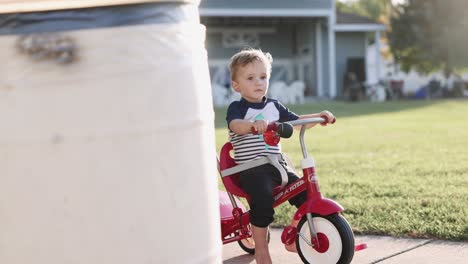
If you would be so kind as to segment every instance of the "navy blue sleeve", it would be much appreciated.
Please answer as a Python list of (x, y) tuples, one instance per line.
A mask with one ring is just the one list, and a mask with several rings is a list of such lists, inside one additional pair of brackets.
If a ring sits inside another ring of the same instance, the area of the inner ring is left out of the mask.
[(226, 120), (227, 122), (228, 128), (231, 121), (237, 119), (243, 119), (244, 117), (241, 112), (240, 102), (238, 101), (233, 101), (229, 106), (227, 110)]
[(280, 115), (279, 122), (283, 122), (296, 120), (300, 117), (297, 114), (291, 111), (286, 107), (280, 103), (281, 102), (276, 101), (276, 105), (278, 109)]

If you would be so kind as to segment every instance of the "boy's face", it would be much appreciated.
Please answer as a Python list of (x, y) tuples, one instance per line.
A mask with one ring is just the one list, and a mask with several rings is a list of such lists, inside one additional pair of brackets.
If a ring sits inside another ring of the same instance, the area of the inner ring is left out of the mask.
[(262, 61), (256, 60), (246, 65), (239, 67), (236, 73), (235, 80), (232, 81), (232, 86), (235, 91), (240, 93), (243, 98), (252, 103), (261, 102), (263, 98), (267, 93), (269, 82), (269, 76), (265, 65)]

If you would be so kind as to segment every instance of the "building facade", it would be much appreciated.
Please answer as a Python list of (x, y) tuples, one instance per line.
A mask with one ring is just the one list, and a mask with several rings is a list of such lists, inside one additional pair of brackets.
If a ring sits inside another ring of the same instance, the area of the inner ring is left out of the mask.
[[(358, 71), (361, 81), (365, 81), (367, 76), (371, 74), (379, 74), (378, 69), (373, 72), (366, 71), (366, 51), (369, 33), (374, 33), (376, 44), (379, 40), (379, 32), (385, 30), (384, 26), (368, 19), (348, 14), (337, 13), (334, 0), (318, 0), (314, 1), (300, 0), (293, 1), (271, 0), (202, 0), (200, 7), (201, 22), (207, 27), (207, 35), (206, 44), (208, 52), (212, 84), (217, 87), (229, 88), (229, 76), (227, 66), (231, 55), (246, 47), (260, 48), (264, 51), (272, 53), (274, 59), (271, 79), (270, 83), (281, 82), (287, 87), (290, 83), (301, 82), (303, 87), (302, 95), (320, 98), (335, 98), (341, 96), (343, 89), (343, 80), (345, 73), (351, 70)], [(376, 52), (375, 56), (380, 58), (380, 54)]]

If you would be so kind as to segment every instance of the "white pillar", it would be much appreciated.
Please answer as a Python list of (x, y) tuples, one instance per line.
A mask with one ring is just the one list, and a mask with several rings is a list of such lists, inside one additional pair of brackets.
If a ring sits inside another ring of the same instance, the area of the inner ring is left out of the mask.
[(368, 57), (368, 51), (369, 47), (368, 42), (368, 36), (367, 32), (365, 33), (364, 34), (364, 42), (363, 44), (365, 48), (364, 47), (365, 63), (365, 71), (366, 81), (365, 79), (366, 84), (369, 84), (373, 82), (373, 79), (371, 75), (370, 69), (372, 65), (371, 62), (370, 64), (372, 57), (371, 59), (369, 55)]
[(334, 98), (336, 97), (336, 58), (335, 60), (336, 55), (335, 34), (334, 27), (336, 23), (335, 1), (332, 1), (332, 7), (333, 5), (332, 11), (328, 19), (328, 34), (329, 56), (329, 97), (333, 99)]
[(376, 55), (375, 62), (375, 67), (376, 71), (377, 83), (381, 78), (381, 56), (380, 51), (381, 47), (380, 38), (380, 31), (376, 31), (375, 34), (375, 42), (376, 52), (375, 57)]
[(316, 79), (317, 87), (317, 95), (318, 97), (322, 97), (324, 96), (323, 85), (323, 62), (322, 33), (322, 25), (320, 21), (320, 19), (318, 19), (316, 24), (315, 27), (315, 39), (316, 69), (316, 75), (317, 81)]
[[(42, 264), (59, 264), (84, 263), (88, 264), (171, 263), (192, 264), (221, 263), (221, 246), (213, 110), (206, 51), (204, 47), (205, 28), (197, 22), (151, 24), (59, 32), (76, 40), (78, 59), (69, 65), (60, 65), (51, 60), (38, 61), (14, 49), (18, 36), (0, 36), (0, 57), (4, 63), (0, 67), (0, 192), (0, 263), (9, 264), (33, 263)], [(194, 4), (193, 12), (199, 15)]]

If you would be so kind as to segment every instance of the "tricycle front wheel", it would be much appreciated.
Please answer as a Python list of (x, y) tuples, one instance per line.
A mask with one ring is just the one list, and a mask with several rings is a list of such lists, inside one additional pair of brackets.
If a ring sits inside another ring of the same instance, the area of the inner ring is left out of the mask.
[(312, 242), (306, 215), (302, 218), (298, 225), (298, 235), (296, 239), (296, 244), (298, 252), (303, 262), (308, 263), (347, 264), (351, 263), (354, 255), (354, 236), (351, 227), (345, 218), (339, 214), (335, 213), (330, 215), (324, 216), (313, 214), (313, 218), (314, 228), (316, 229), (319, 245), (309, 246)]

